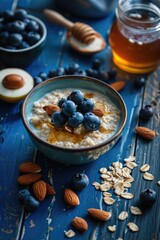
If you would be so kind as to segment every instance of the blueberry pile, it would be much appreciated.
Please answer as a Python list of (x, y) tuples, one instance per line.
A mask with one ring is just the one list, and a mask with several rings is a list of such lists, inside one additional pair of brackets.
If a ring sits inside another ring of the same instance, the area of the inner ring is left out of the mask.
[(89, 131), (95, 131), (99, 129), (101, 122), (98, 116), (97, 116), (93, 113), (92, 112), (94, 108), (94, 101), (93, 103), (92, 99), (86, 98), (85, 99), (83, 93), (79, 90), (73, 90), (67, 98), (68, 99), (62, 98), (58, 103), (58, 105), (61, 109), (61, 111), (57, 111), (52, 114), (52, 123), (57, 127), (62, 127), (66, 125), (72, 128), (78, 127), (81, 124), (83, 124), (84, 128)]
[(29, 18), (27, 13), (25, 10), (19, 9), (14, 13), (8, 10), (5, 11), (1, 13), (1, 16), (2, 20), (0, 23), (0, 46), (4, 48), (13, 50), (20, 49), (24, 49), (29, 47), (37, 43), (41, 38), (41, 33), (39, 24), (36, 21)]
[(109, 81), (114, 79), (116, 75), (116, 71), (113, 69), (107, 72), (108, 71), (101, 70), (101, 61), (98, 59), (94, 59), (92, 63), (91, 68), (84, 70), (81, 69), (78, 63), (71, 63), (67, 66), (64, 68), (65, 67), (60, 67), (56, 69), (51, 69), (48, 74), (44, 72), (40, 72), (37, 76), (34, 77), (34, 81), (35, 85), (37, 85), (47, 79), (59, 76), (67, 75), (71, 75), (86, 76), (97, 78), (105, 82), (109, 82)]

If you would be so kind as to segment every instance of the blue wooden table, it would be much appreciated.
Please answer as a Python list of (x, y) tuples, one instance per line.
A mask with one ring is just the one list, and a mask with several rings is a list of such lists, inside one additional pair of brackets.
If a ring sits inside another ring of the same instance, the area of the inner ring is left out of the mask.
[[(160, 240), (160, 209), (159, 205), (160, 199), (160, 187), (157, 183), (160, 179), (160, 139), (158, 135), (160, 132), (160, 70), (157, 70), (146, 77), (146, 84), (142, 88), (136, 89), (134, 86), (134, 77), (121, 72), (118, 74), (119, 78), (123, 78), (126, 82), (125, 88), (120, 92), (126, 104), (128, 112), (127, 122), (121, 138), (113, 148), (94, 162), (89, 164), (77, 166), (66, 166), (51, 161), (35, 149), (22, 123), (20, 111), (21, 101), (15, 104), (11, 104), (0, 101), (0, 240), (47, 240), (68, 239), (63, 232), (71, 229), (77, 234), (72, 239), (97, 240), (115, 240), (119, 239), (130, 240)], [(55, 69), (61, 66), (65, 67), (69, 63), (76, 62), (80, 65), (81, 69), (86, 69), (90, 67), (93, 59), (99, 58), (105, 71), (111, 65), (110, 56), (110, 49), (108, 45), (102, 52), (89, 56), (82, 55), (72, 50), (66, 42), (66, 30), (62, 27), (51, 24), (42, 14), (44, 8), (56, 9), (54, 2), (49, 0), (34, 1), (0, 0), (0, 7), (1, 11), (8, 9), (24, 8), (30, 13), (42, 19), (47, 26), (48, 34), (46, 45), (44, 50), (40, 56), (29, 66), (25, 70), (29, 72), (33, 77), (42, 72), (48, 73), (51, 69)], [(101, 191), (96, 190), (92, 183), (97, 182), (101, 183), (101, 179), (99, 169), (103, 167), (108, 168), (113, 162), (118, 161), (124, 164), (124, 159), (131, 155), (135, 155), (138, 166), (133, 169), (132, 174), (134, 181), (129, 191), (134, 193), (134, 198), (130, 200), (120, 198), (115, 195), (116, 202), (112, 205), (108, 205), (104, 203)], [(55, 196), (46, 198), (40, 205), (36, 211), (28, 214), (18, 199), (18, 195), (19, 187), (17, 181), (19, 174), (18, 167), (22, 162), (32, 161), (38, 163), (42, 168), (43, 179), (52, 184), (56, 192)], [(83, 191), (77, 192), (80, 200), (80, 205), (74, 208), (70, 208), (66, 207), (63, 197), (63, 190), (69, 185), (72, 175), (79, 172), (83, 172), (89, 176), (89, 184)], [(146, 188), (151, 188), (157, 192), (157, 202), (140, 216), (131, 214), (130, 210), (130, 206), (137, 206), (140, 192)], [(93, 20), (79, 19), (66, 15), (69, 18), (74, 21), (84, 21), (92, 26), (103, 35), (108, 44), (108, 34), (115, 17), (114, 10), (103, 19)], [(88, 208), (96, 208), (108, 211), (112, 211), (112, 216), (110, 220), (106, 222), (97, 221), (88, 216), (87, 211)], [(153, 141), (147, 141), (137, 136), (134, 130), (137, 125), (147, 127), (157, 132), (157, 134)], [(138, 117), (140, 108), (148, 104), (152, 104), (155, 109), (155, 114), (149, 121), (145, 122), (140, 121)], [(88, 231), (81, 233), (74, 229), (70, 222), (76, 216), (85, 218), (89, 226)], [(150, 181), (144, 180), (139, 169), (144, 164), (150, 164), (150, 170), (148, 171), (154, 175), (154, 180)], [(139, 228), (139, 232), (132, 232), (127, 225), (130, 222), (134, 222)], [(118, 220), (118, 215), (123, 211), (128, 211), (128, 218), (123, 221)], [(116, 232), (110, 232), (107, 228), (116, 224)], [(2, 68), (6, 68), (2, 64)]]

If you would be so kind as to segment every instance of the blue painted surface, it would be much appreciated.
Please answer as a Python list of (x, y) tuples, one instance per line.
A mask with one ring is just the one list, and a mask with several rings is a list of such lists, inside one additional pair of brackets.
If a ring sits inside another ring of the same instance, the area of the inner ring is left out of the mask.
[[(126, 104), (128, 112), (127, 122), (121, 138), (113, 148), (95, 162), (88, 164), (77, 166), (67, 166), (52, 162), (39, 152), (35, 153), (36, 150), (31, 141), (22, 123), (20, 111), (21, 102), (14, 104), (5, 103), (0, 100), (0, 209), (0, 240), (48, 240), (67, 239), (64, 234), (64, 230), (74, 229), (71, 225), (71, 220), (76, 216), (84, 217), (87, 220), (89, 227), (88, 231), (82, 234), (76, 231), (76, 236), (72, 239), (85, 240), (115, 240), (120, 237), (125, 240), (142, 240), (160, 239), (159, 227), (160, 225), (159, 217), (160, 213), (159, 203), (160, 191), (157, 183), (160, 175), (159, 160), (160, 158), (159, 135), (152, 142), (147, 142), (136, 136), (134, 129), (138, 124), (153, 129), (158, 133), (160, 130), (159, 120), (160, 102), (159, 87), (160, 71), (158, 71), (149, 76), (145, 87), (140, 90), (136, 90), (133, 85), (133, 80), (127, 80), (126, 86), (120, 93)], [(23, 7), (31, 13), (43, 20), (47, 27), (48, 31), (48, 35), (46, 47), (40, 56), (28, 67), (24, 69), (34, 76), (43, 71), (48, 73), (50, 69), (55, 69), (59, 66), (65, 67), (71, 62), (78, 62), (83, 70), (90, 67), (92, 60), (96, 57), (102, 59), (102, 69), (109, 69), (112, 64), (109, 46), (102, 52), (91, 56), (85, 56), (74, 51), (70, 48), (65, 38), (66, 30), (50, 23), (46, 20), (42, 14), (43, 7), (52, 7), (53, 1), (40, 1), (14, 1), (14, 7)], [(104, 204), (101, 191), (96, 191), (92, 184), (94, 181), (101, 182), (99, 170), (102, 167), (109, 167), (113, 161), (121, 161), (130, 155), (136, 155), (137, 161), (139, 167), (133, 170), (133, 176), (135, 180), (130, 190), (135, 194), (134, 200), (127, 200), (116, 198), (116, 203), (110, 206)], [(55, 197), (47, 197), (36, 211), (30, 214), (24, 213), (23, 205), (19, 202), (18, 197), (19, 187), (17, 183), (17, 177), (19, 176), (18, 167), (19, 164), (28, 161), (35, 161), (41, 165), (43, 178), (47, 182), (52, 183), (56, 191)], [(80, 199), (80, 205), (74, 208), (67, 208), (64, 203), (63, 196), (63, 191), (65, 187), (70, 187), (69, 183), (72, 175), (78, 172), (83, 172), (88, 175), (90, 182), (89, 186), (82, 191), (77, 193)], [(135, 205), (141, 191), (148, 187), (153, 188), (157, 193), (158, 200), (155, 205), (141, 216), (135, 216), (130, 214), (129, 207)], [(90, 24), (104, 36), (107, 42), (107, 36), (111, 25), (114, 19), (114, 15), (112, 14), (101, 20), (85, 20)], [(112, 212), (112, 217), (108, 222), (104, 223), (91, 219), (87, 214), (87, 209), (93, 207), (98, 208)], [(140, 122), (138, 118), (138, 114), (140, 107), (150, 103), (154, 103), (156, 114), (149, 122)], [(155, 177), (154, 181), (144, 181), (138, 168), (145, 163), (152, 165), (150, 171)], [(135, 233), (128, 230), (127, 223), (131, 221), (135, 222), (139, 227), (139, 232)], [(128, 211), (129, 215), (128, 219), (124, 221), (118, 221), (118, 215), (123, 210)], [(0, 4), (1, 9), (13, 8), (13, 1), (1, 1)], [(117, 229), (115, 233), (112, 233), (107, 230), (107, 225), (116, 225)], [(128, 79), (127, 74), (120, 73), (121, 78)], [(75, 17), (70, 19), (76, 21)]]

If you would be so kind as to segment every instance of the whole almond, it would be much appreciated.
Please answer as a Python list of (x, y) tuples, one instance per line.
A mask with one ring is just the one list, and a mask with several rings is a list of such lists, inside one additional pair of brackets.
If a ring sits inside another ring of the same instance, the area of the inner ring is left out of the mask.
[(78, 197), (76, 193), (75, 193), (70, 189), (65, 189), (64, 192), (64, 200), (66, 204), (72, 206), (76, 206), (80, 204), (79, 198)]
[(155, 131), (152, 130), (148, 128), (144, 127), (136, 127), (135, 130), (136, 133), (142, 137), (148, 140), (153, 140), (156, 135)]
[(104, 115), (104, 111), (98, 108), (94, 108), (92, 112), (92, 114), (93, 112), (96, 116), (101, 117)]
[(38, 164), (30, 162), (26, 162), (19, 165), (19, 171), (22, 173), (37, 173), (41, 171), (41, 168)]
[(33, 191), (36, 198), (40, 201), (44, 200), (44, 199), (46, 196), (47, 192), (46, 183), (42, 180), (38, 181), (37, 182), (33, 184)]
[(37, 173), (33, 174), (35, 173), (31, 174), (33, 173), (29, 174), (31, 173), (23, 175), (22, 175), (17, 178), (18, 183), (21, 185), (29, 185), (34, 183), (40, 179), (41, 179), (42, 175), (38, 173), (36, 174)]
[(117, 91), (121, 91), (124, 87), (126, 84), (124, 81), (117, 81), (119, 82), (115, 82), (111, 84), (112, 88), (113, 88)]
[(6, 75), (3, 80), (2, 82), (4, 87), (8, 89), (14, 89), (12, 90), (18, 89), (24, 86), (25, 83), (23, 78), (21, 78), (23, 77), (17, 74), (8, 74), (10, 75)]
[(56, 193), (54, 189), (50, 184), (46, 183), (47, 196), (48, 195), (55, 195)]
[(51, 105), (47, 105), (42, 108), (47, 112), (48, 115), (52, 115), (53, 113), (61, 110), (60, 107), (54, 104), (49, 104)]
[(88, 230), (88, 225), (86, 221), (84, 221), (86, 220), (80, 217), (75, 217), (72, 221), (72, 225), (79, 231), (84, 232)]
[(87, 209), (87, 210), (89, 214), (89, 215), (98, 220), (105, 221), (109, 220), (111, 216), (111, 213), (106, 211), (94, 208), (91, 208)]

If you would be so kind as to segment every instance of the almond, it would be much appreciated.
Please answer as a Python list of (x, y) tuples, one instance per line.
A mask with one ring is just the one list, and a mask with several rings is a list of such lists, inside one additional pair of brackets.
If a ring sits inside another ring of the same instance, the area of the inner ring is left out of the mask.
[(102, 110), (98, 108), (94, 108), (92, 112), (97, 116), (100, 117), (102, 117), (104, 114), (103, 110)]
[(19, 171), (22, 173), (37, 173), (41, 171), (41, 168), (38, 164), (30, 162), (26, 162), (19, 165)]
[(88, 224), (87, 223), (83, 218), (79, 217), (75, 217), (72, 221), (72, 225), (79, 231), (84, 232), (88, 230)]
[(47, 196), (48, 195), (55, 195), (56, 193), (54, 189), (50, 184), (46, 183)]
[(46, 184), (43, 180), (39, 180), (41, 181), (36, 181), (38, 182), (34, 183), (33, 187), (33, 191), (36, 198), (40, 201), (44, 200), (45, 196), (46, 198), (47, 189)]
[(54, 104), (49, 104), (51, 105), (47, 105), (42, 108), (47, 112), (48, 115), (52, 115), (53, 113), (61, 110), (60, 107)]
[(135, 130), (136, 133), (142, 137), (148, 140), (153, 140), (156, 134), (155, 131), (152, 130), (148, 128), (144, 127), (136, 127)]
[(64, 192), (64, 200), (66, 204), (72, 206), (76, 206), (80, 204), (80, 202), (78, 196), (75, 194), (77, 193), (75, 193), (70, 189), (65, 189)]
[(2, 82), (4, 87), (8, 89), (12, 89), (13, 90), (18, 89), (24, 86), (25, 83), (23, 78), (21, 78), (23, 77), (17, 74), (8, 74), (10, 75), (6, 75), (4, 78)]
[(105, 221), (110, 219), (111, 215), (111, 213), (106, 211), (94, 208), (91, 208), (87, 209), (87, 210), (89, 214), (89, 215), (98, 220)]
[(41, 180), (42, 175), (37, 173), (38, 174), (34, 174), (30, 173), (32, 174), (27, 174), (19, 176), (17, 179), (18, 183), (21, 185), (27, 185), (32, 184), (39, 180), (40, 178)]
[(115, 82), (110, 85), (110, 86), (116, 90), (117, 91), (121, 91), (124, 87), (126, 84), (124, 81), (117, 81), (119, 82)]

